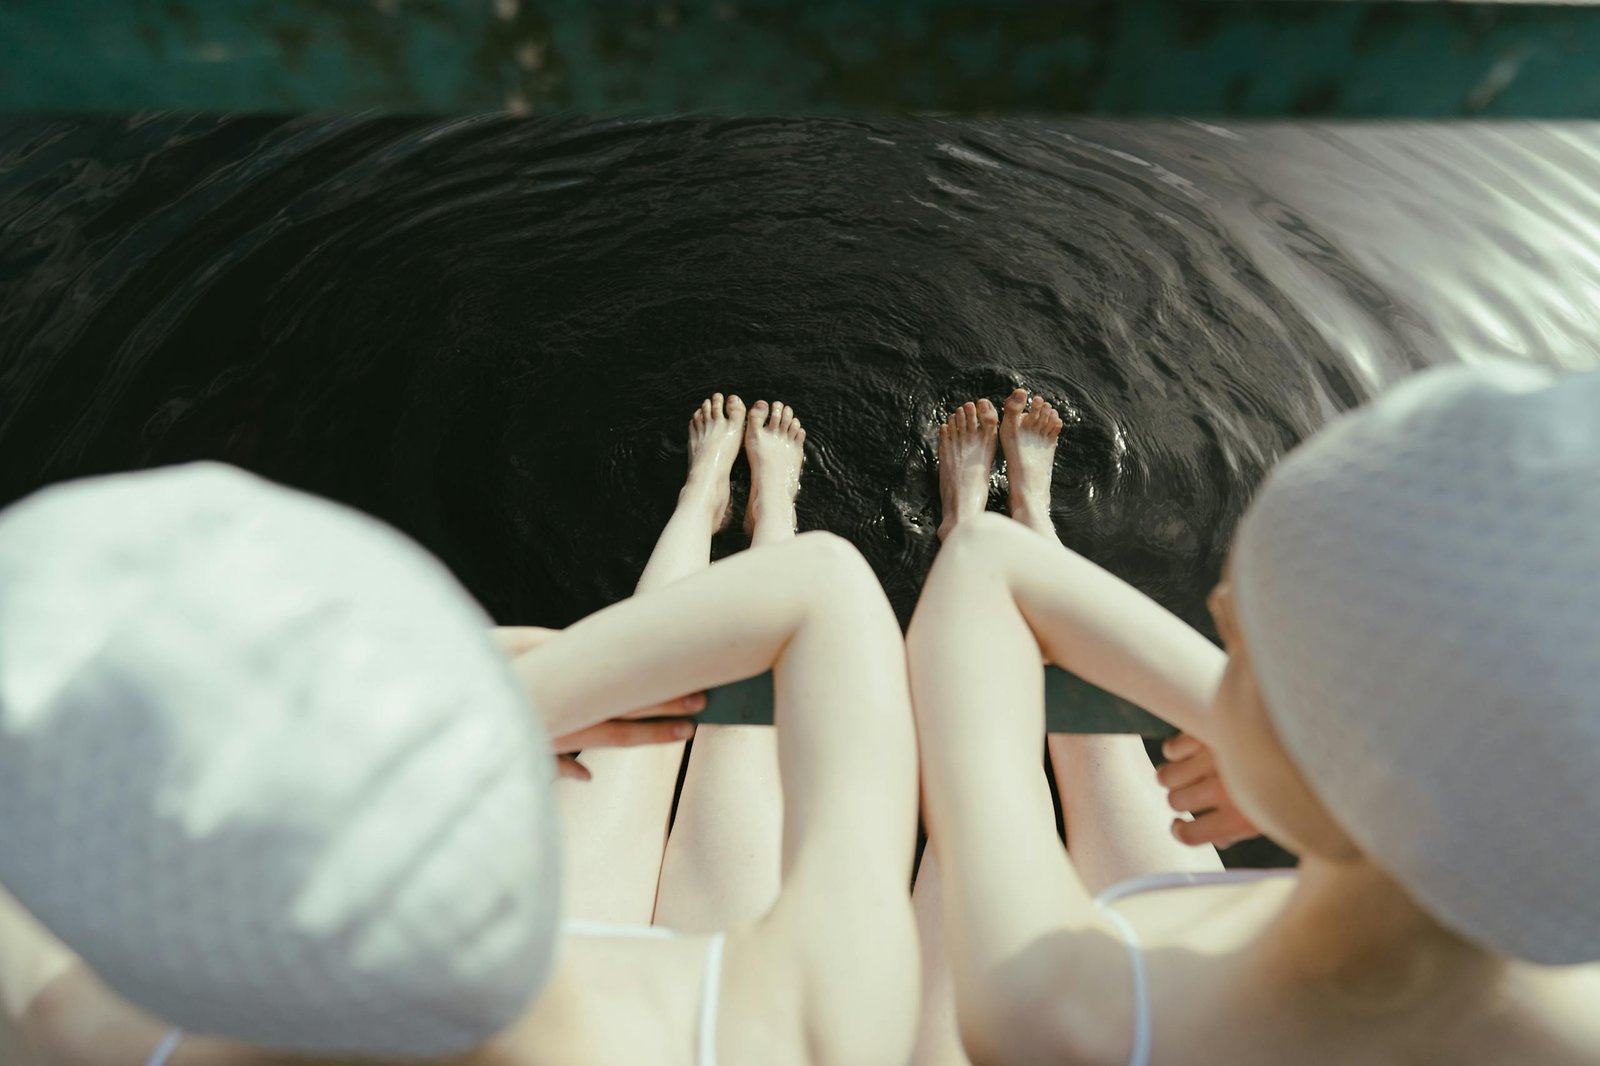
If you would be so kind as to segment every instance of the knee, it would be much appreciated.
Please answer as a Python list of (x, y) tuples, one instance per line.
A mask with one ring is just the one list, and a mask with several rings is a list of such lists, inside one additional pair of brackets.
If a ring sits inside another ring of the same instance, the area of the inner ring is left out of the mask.
[(875, 576), (870, 566), (857, 548), (845, 538), (826, 531), (813, 531), (797, 535), (796, 544), (804, 554), (807, 577), (821, 584), (857, 585), (866, 580), (876, 585)]
[(940, 549), (941, 556), (948, 554), (959, 555), (991, 551), (1011, 541), (1020, 534), (1035, 535), (1011, 519), (993, 512), (988, 512), (960, 522), (946, 537)]
[(843, 610), (893, 613), (887, 606), (887, 598), (870, 565), (855, 546), (843, 538), (831, 533), (816, 531), (797, 536), (801, 577), (806, 596), (814, 603), (834, 612)]

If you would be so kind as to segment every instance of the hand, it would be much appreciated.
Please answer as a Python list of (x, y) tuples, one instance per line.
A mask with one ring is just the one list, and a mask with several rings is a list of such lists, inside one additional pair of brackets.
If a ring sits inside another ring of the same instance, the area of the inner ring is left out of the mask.
[[(565, 735), (552, 738), (552, 748), (556, 754), (558, 771), (561, 776), (586, 781), (592, 778), (591, 772), (579, 762), (574, 753), (594, 747), (625, 747), (687, 740), (694, 734), (695, 725), (688, 718), (704, 709), (707, 700), (703, 693), (696, 693), (595, 724)], [(490, 635), (509, 657), (514, 658), (556, 636), (561, 631), (540, 627), (495, 627)]]
[(1219, 774), (1211, 749), (1190, 734), (1180, 734), (1164, 742), (1163, 753), (1169, 761), (1156, 770), (1158, 782), (1169, 791), (1168, 802), (1175, 811), (1192, 813), (1193, 820), (1175, 819), (1172, 825), (1173, 835), (1183, 843), (1194, 846), (1209, 844), (1221, 849), (1261, 835), (1259, 830), (1240, 812), (1229, 795)]

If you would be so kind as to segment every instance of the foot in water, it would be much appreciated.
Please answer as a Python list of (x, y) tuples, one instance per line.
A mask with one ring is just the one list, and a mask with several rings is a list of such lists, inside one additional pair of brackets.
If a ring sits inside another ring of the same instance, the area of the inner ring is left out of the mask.
[(715, 528), (722, 529), (729, 519), (730, 496), (729, 475), (739, 451), (746, 423), (746, 409), (740, 397), (714, 393), (694, 414), (690, 422), (688, 440), (689, 472), (679, 501), (702, 500), (710, 510)]
[(1027, 391), (1018, 388), (1005, 400), (1004, 415), (999, 432), (1003, 447), (1010, 490), (1010, 513), (1013, 518), (1035, 529), (1053, 536), (1054, 530), (1050, 517), (1051, 481), (1055, 453), (1063, 422), (1058, 412), (1040, 396), (1029, 397)]
[(986, 509), (996, 442), (998, 415), (990, 400), (983, 399), (969, 402), (954, 410), (939, 430), (939, 449), (940, 487), (943, 517), (937, 534), (942, 541), (958, 522), (982, 513)]
[(752, 473), (752, 486), (744, 527), (755, 544), (793, 535), (797, 524), (794, 502), (798, 492), (801, 468), (803, 463), (805, 432), (792, 408), (778, 402), (757, 401), (750, 410), (745, 433), (745, 446)]

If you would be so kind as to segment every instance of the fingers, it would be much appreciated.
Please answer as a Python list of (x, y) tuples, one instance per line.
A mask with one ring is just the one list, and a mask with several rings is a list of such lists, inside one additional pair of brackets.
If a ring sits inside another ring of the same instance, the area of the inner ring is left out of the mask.
[(1168, 795), (1169, 806), (1174, 810), (1180, 812), (1193, 812), (1206, 811), (1222, 807), (1228, 804), (1228, 798), (1218, 777), (1212, 776), (1202, 779), (1191, 785), (1170, 791)]
[(1206, 746), (1192, 735), (1185, 733), (1180, 733), (1164, 741), (1162, 748), (1165, 758), (1171, 761), (1181, 761), (1207, 750)]
[(1157, 781), (1164, 787), (1170, 791), (1186, 787), (1206, 778), (1215, 778), (1218, 774), (1212, 753), (1208, 750), (1203, 750), (1200, 754), (1178, 761), (1168, 762), (1156, 770)]
[(1186, 734), (1180, 734), (1163, 744), (1163, 753), (1170, 760), (1156, 771), (1158, 781), (1168, 792), (1168, 806), (1181, 813), (1195, 813), (1193, 819), (1176, 819), (1171, 826), (1173, 834), (1179, 841), (1193, 846), (1210, 845), (1221, 849), (1259, 835), (1258, 831), (1239, 811), (1229, 796), (1216, 765), (1213, 753), (1204, 743)]
[(1260, 834), (1235, 811), (1210, 811), (1192, 820), (1175, 819), (1172, 824), (1172, 835), (1182, 843), (1192, 846), (1210, 845), (1219, 849), (1224, 849)]
[(573, 755), (558, 755), (557, 760), (557, 769), (559, 777), (585, 781), (592, 780), (592, 773)]
[(664, 718), (690, 716), (696, 714), (705, 709), (707, 699), (704, 693), (696, 693), (681, 698), (631, 712), (619, 717), (628, 719)]
[(675, 742), (689, 739), (694, 734), (694, 722), (681, 718), (647, 720), (629, 719), (617, 719), (601, 723), (557, 739), (554, 743), (559, 752), (571, 752), (600, 747), (627, 747)]

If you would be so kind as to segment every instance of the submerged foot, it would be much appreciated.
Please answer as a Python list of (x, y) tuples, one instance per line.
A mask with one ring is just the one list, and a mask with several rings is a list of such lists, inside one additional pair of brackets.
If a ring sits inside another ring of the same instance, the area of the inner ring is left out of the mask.
[(690, 422), (688, 439), (689, 471), (680, 500), (701, 499), (710, 510), (717, 529), (726, 526), (729, 517), (730, 497), (729, 475), (740, 448), (746, 421), (746, 409), (740, 397), (714, 393), (694, 414)]
[(1013, 518), (1026, 524), (1050, 530), (1050, 492), (1054, 458), (1063, 422), (1056, 410), (1040, 396), (1029, 397), (1027, 391), (1018, 388), (1006, 400), (1000, 431), (1010, 489), (1010, 512)]
[(954, 410), (939, 430), (939, 456), (940, 488), (943, 516), (937, 533), (942, 541), (957, 523), (981, 513), (986, 509), (996, 442), (998, 415), (990, 400), (982, 399), (975, 402), (969, 402)]
[(745, 520), (745, 530), (753, 537), (770, 532), (793, 533), (796, 526), (794, 503), (799, 487), (799, 479), (804, 457), (805, 432), (792, 408), (778, 402), (757, 401), (751, 408), (746, 428), (745, 445), (752, 474), (752, 487)]

